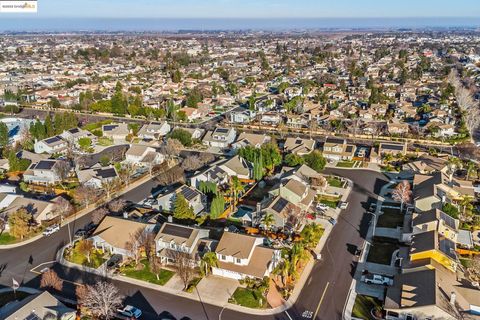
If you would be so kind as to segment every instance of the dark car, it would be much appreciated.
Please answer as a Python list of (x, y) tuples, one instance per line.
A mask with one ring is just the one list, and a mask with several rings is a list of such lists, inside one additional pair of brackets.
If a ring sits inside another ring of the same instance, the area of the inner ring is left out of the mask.
[(76, 239), (80, 239), (85, 237), (87, 233), (85, 230), (81, 229), (80, 229), (75, 232), (74, 237)]
[(110, 269), (115, 267), (122, 262), (123, 258), (122, 255), (118, 254), (114, 254), (107, 262), (107, 268), (111, 268)]

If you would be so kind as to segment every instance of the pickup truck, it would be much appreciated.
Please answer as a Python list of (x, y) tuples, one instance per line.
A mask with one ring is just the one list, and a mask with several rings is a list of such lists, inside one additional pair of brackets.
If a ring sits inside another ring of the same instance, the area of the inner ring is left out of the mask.
[(141, 317), (142, 313), (143, 312), (139, 309), (130, 305), (126, 305), (123, 309), (118, 309), (117, 312), (121, 315), (130, 319), (132, 318), (137, 319), (138, 319)]
[(361, 280), (366, 283), (369, 284), (384, 285), (389, 286), (393, 285), (393, 280), (390, 278), (385, 276), (373, 274), (367, 274), (369, 275), (362, 276)]

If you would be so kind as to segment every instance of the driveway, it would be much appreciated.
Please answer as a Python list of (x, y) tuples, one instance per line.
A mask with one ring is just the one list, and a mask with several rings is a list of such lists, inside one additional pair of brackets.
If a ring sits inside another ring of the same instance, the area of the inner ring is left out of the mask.
[(197, 286), (198, 293), (202, 299), (211, 299), (217, 301), (221, 303), (227, 303), (229, 299), (239, 285), (238, 280), (224, 278), (211, 275), (202, 279)]

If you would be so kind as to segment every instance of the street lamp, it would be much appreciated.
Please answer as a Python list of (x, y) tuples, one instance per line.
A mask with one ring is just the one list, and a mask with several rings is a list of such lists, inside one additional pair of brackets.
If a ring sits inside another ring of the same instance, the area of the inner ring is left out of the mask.
[(372, 237), (375, 235), (376, 218), (376, 214), (372, 212), (368, 211), (366, 212), (370, 214), (373, 216), (373, 222)]

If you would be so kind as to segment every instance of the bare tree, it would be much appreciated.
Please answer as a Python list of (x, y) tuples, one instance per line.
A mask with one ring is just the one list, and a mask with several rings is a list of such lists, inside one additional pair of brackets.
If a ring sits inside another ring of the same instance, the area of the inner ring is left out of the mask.
[(116, 198), (118, 199), (115, 199), (108, 204), (108, 208), (113, 212), (118, 214), (120, 212), (125, 208), (126, 204), (127, 204), (125, 200), (121, 198)]
[(470, 281), (479, 283), (480, 281), (480, 255), (475, 255), (470, 261), (469, 265), (467, 269), (468, 279), (469, 277)]
[(83, 239), (79, 241), (77, 245), (77, 250), (87, 258), (88, 263), (90, 263), (91, 262), (90, 257), (93, 249), (93, 245), (92, 241), (84, 239)]
[(138, 230), (135, 232), (131, 233), (130, 232), (129, 239), (126, 244), (126, 248), (132, 255), (135, 262), (135, 265), (138, 265), (141, 255), (142, 246), (141, 239), (143, 235), (144, 230)]
[(119, 181), (118, 178), (114, 178), (110, 180), (103, 181), (101, 185), (103, 190), (106, 192), (106, 198), (109, 199), (110, 199), (111, 195), (114, 191), (118, 189), (119, 185)]
[(168, 251), (168, 256), (174, 261), (174, 265), (176, 270), (184, 285), (184, 290), (187, 289), (188, 285), (195, 275), (195, 271), (192, 267), (192, 261), (190, 256), (188, 253), (171, 250)]
[(97, 200), (99, 192), (94, 188), (90, 186), (86, 185), (81, 185), (75, 189), (73, 196), (75, 200), (88, 208), (89, 205)]
[(56, 212), (62, 219), (68, 216), (73, 213), (74, 209), (71, 203), (63, 197), (59, 196), (53, 201), (54, 203), (54, 212)]
[(40, 287), (45, 288), (52, 288), (58, 291), (61, 291), (63, 286), (63, 281), (57, 274), (54, 270), (50, 269), (49, 270), (43, 273), (42, 272)]
[(201, 152), (199, 156), (200, 159), (204, 165), (212, 162), (215, 161), (215, 156), (213, 154), (206, 152)]
[(184, 170), (189, 171), (193, 171), (197, 170), (203, 166), (203, 164), (199, 157), (195, 155), (194, 155), (184, 159), (181, 165)]
[(63, 183), (69, 176), (71, 167), (70, 168), (70, 164), (65, 160), (58, 160), (55, 165), (54, 167), (54, 171), (55, 173), (58, 177), (60, 181), (60, 185), (64, 188)]
[(161, 147), (161, 152), (169, 158), (172, 159), (178, 156), (183, 148), (183, 147), (182, 143), (178, 140), (169, 138), (165, 144)]
[(86, 293), (82, 300), (82, 306), (86, 308), (92, 312), (96, 316), (107, 320), (111, 318), (115, 315), (117, 308), (121, 306), (122, 304), (123, 297), (118, 290), (113, 284), (107, 282), (101, 281), (92, 286), (88, 285), (86, 291)]
[(160, 258), (156, 256), (153, 256), (150, 260), (150, 271), (154, 274), (156, 275), (157, 280), (159, 280), (159, 275), (162, 269), (163, 265)]
[(165, 186), (173, 184), (177, 182), (184, 182), (185, 180), (184, 170), (179, 166), (176, 166), (164, 172), (160, 175), (157, 176), (156, 179), (160, 185)]
[(81, 305), (85, 299), (88, 293), (88, 290), (86, 285), (85, 285), (80, 284), (75, 287), (75, 294), (77, 298), (77, 302)]
[(135, 169), (133, 165), (129, 163), (127, 163), (122, 166), (118, 173), (120, 179), (127, 187), (129, 184), (132, 176), (135, 171)]
[(401, 210), (403, 213), (403, 208), (404, 204), (410, 202), (412, 194), (412, 193), (409, 181), (404, 180), (398, 184), (392, 194), (393, 199), (400, 202), (401, 204)]
[(108, 210), (104, 207), (100, 207), (93, 211), (92, 216), (92, 222), (95, 224), (99, 224), (102, 219), (108, 214)]

